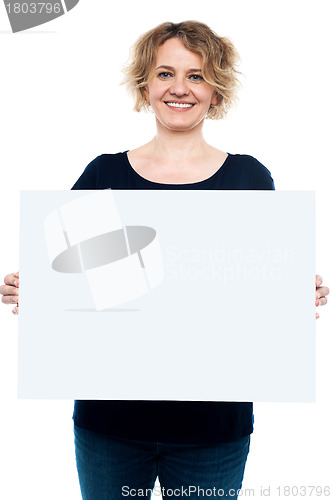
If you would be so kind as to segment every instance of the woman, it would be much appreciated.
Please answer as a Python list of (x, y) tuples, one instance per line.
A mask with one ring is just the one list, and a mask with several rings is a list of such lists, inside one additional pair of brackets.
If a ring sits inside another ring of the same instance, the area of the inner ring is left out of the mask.
[[(100, 156), (91, 162), (72, 189), (274, 189), (274, 184), (269, 171), (252, 156), (227, 154), (207, 144), (203, 137), (202, 130), (205, 118), (223, 118), (234, 99), (237, 86), (237, 54), (230, 40), (219, 37), (202, 23), (189, 21), (177, 24), (165, 23), (143, 35), (137, 42), (132, 55), (132, 62), (126, 67), (126, 83), (136, 96), (135, 110), (151, 107), (156, 117), (156, 135), (149, 143), (128, 152)], [(176, 496), (196, 498), (203, 496), (230, 496), (235, 499), (241, 486), (253, 425), (252, 403), (245, 402), (116, 401), (76, 401), (74, 413), (76, 457), (83, 500), (120, 499), (127, 495), (149, 498), (157, 475), (165, 498)], [(5, 277), (5, 284), (0, 289), (5, 303), (18, 303), (18, 274)], [(321, 286), (323, 278), (316, 276), (316, 305), (325, 305), (328, 288)]]

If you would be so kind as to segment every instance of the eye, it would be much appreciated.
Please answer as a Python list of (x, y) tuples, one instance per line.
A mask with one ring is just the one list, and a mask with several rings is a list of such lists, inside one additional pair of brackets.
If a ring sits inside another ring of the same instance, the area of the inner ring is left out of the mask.
[(158, 77), (165, 79), (166, 79), (172, 75), (170, 74), (172, 73), (168, 72), (165, 71), (160, 73), (159, 72)]
[(192, 74), (194, 75), (190, 75), (189, 78), (194, 81), (196, 82), (197, 80), (197, 82), (203, 80), (203, 77), (202, 76), (197, 74)]

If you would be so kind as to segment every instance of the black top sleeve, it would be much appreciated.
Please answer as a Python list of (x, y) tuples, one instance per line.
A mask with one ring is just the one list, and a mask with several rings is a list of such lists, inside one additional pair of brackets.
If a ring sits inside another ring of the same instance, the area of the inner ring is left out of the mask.
[(86, 167), (82, 174), (79, 178), (75, 183), (71, 189), (74, 190), (91, 190), (98, 189), (101, 165), (101, 156), (98, 157), (91, 161)]
[(220, 180), (221, 185), (219, 187), (220, 189), (241, 190), (274, 190), (275, 188), (273, 179), (269, 170), (255, 158), (249, 155), (243, 155), (238, 154), (234, 155), (230, 155), (223, 171), (223, 176)]

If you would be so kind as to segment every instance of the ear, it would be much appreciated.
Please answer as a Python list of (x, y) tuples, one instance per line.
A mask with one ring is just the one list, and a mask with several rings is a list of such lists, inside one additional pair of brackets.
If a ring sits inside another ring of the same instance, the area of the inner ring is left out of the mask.
[(216, 90), (215, 92), (214, 90), (213, 95), (211, 99), (211, 105), (215, 106), (217, 105), (219, 100), (219, 96)]
[(147, 104), (150, 104), (149, 91), (148, 86), (147, 84), (144, 88), (143, 86), (142, 92), (144, 97)]

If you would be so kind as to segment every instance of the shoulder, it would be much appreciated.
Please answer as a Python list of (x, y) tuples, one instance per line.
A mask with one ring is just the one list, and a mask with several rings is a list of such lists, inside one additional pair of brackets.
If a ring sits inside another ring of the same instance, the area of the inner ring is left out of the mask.
[(232, 173), (240, 180), (244, 183), (243, 189), (250, 189), (254, 190), (259, 189), (274, 189), (274, 182), (270, 171), (261, 162), (251, 155), (243, 154), (231, 154), (230, 156)]
[(100, 189), (107, 188), (110, 176), (114, 177), (119, 168), (123, 165), (123, 160), (126, 153), (123, 152), (112, 154), (103, 154), (98, 156), (88, 164), (81, 175), (72, 188), (73, 189)]
[(235, 166), (240, 169), (250, 171), (257, 173), (263, 173), (263, 174), (267, 173), (271, 176), (271, 172), (258, 160), (254, 157), (250, 155), (244, 154), (233, 154), (231, 155), (234, 166)]
[(115, 168), (118, 166), (122, 165), (123, 159), (126, 153), (122, 152), (111, 154), (102, 154), (98, 156), (88, 164), (85, 170), (92, 171), (96, 171), (100, 172), (111, 167), (111, 168)]

